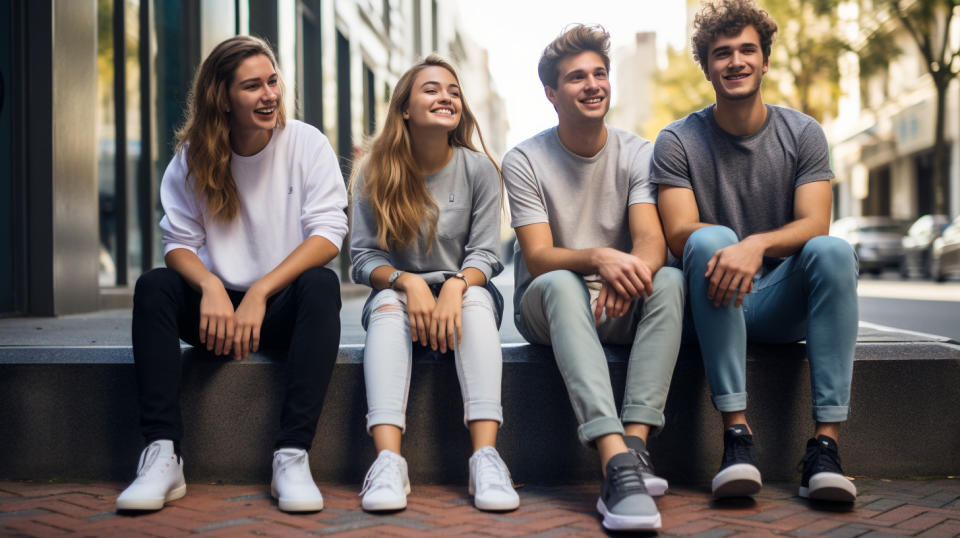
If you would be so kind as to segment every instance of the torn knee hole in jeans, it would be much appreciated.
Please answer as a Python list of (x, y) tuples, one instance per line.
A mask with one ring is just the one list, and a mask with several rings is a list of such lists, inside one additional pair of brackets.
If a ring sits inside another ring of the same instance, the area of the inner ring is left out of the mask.
[(375, 312), (402, 312), (403, 310), (402, 306), (391, 304), (387, 304), (379, 307), (375, 309)]

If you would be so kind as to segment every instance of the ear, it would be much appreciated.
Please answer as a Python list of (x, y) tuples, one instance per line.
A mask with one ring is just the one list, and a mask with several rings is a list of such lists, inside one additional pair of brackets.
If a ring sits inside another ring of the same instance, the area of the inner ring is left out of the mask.
[(556, 107), (556, 90), (548, 86), (544, 86), (544, 90), (546, 98)]
[(407, 108), (407, 110), (402, 110), (402, 117), (404, 120), (408, 120), (410, 119), (410, 115)]
[(765, 74), (768, 72), (769, 66), (769, 58), (764, 58), (764, 59), (762, 67), (762, 73)]

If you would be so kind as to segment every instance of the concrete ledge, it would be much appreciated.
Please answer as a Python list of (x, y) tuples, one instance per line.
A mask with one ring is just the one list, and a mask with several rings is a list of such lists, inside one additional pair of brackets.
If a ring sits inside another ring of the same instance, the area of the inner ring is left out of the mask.
[[(123, 480), (131, 479), (141, 444), (131, 348), (125, 346), (84, 347), (0, 347), (0, 479)], [(881, 341), (857, 345), (851, 421), (844, 428), (841, 443), (846, 472), (857, 476), (894, 477), (955, 474), (960, 465), (960, 416), (954, 409), (960, 380), (960, 345), (935, 341)], [(189, 348), (184, 354), (183, 410), (186, 432), (183, 445), (188, 480), (244, 482), (269, 480), (272, 439), (279, 416), (281, 363), (259, 353), (240, 363), (215, 359)], [(504, 345), (503, 395), (505, 418), (498, 445), (517, 482), (546, 484), (594, 481), (598, 474), (595, 454), (576, 441), (576, 425), (567, 395), (549, 348), (522, 344)], [(805, 441), (811, 433), (808, 367), (802, 344), (783, 346), (750, 346), (748, 353), (749, 416), (757, 436), (760, 468), (767, 480), (794, 480)], [(416, 483), (465, 483), (470, 440), (462, 423), (462, 406), (453, 358), (429, 352), (415, 361), (404, 450)], [(659, 473), (678, 483), (708, 482), (719, 463), (722, 448), (718, 414), (713, 410), (697, 349), (683, 349), (667, 403), (667, 428), (650, 443)], [(361, 346), (342, 346), (310, 459), (319, 480), (359, 484), (375, 453), (366, 431)], [(626, 348), (606, 349), (619, 405), (626, 369)]]

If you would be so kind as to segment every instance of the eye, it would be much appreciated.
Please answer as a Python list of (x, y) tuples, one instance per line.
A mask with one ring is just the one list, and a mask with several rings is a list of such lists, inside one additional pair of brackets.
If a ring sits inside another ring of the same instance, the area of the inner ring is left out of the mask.
[(270, 86), (274, 86), (278, 84), (278, 79), (274, 78), (275, 79), (270, 79), (268, 83)]
[(437, 93), (437, 90), (432, 88), (429, 88), (425, 90), (425, 94), (426, 93), (430, 94)]

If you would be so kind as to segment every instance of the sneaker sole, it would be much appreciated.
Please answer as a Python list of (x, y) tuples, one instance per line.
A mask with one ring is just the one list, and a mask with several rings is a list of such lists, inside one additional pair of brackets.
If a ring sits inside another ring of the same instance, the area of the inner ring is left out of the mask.
[(401, 501), (392, 503), (390, 502), (370, 503), (368, 504), (365, 498), (361, 501), (361, 508), (366, 511), (374, 512), (383, 511), (393, 511), (402, 510), (407, 507), (407, 495), (409, 495), (411, 491), (409, 484), (404, 487), (404, 495)]
[(308, 501), (297, 501), (280, 499), (275, 489), (271, 488), (271, 494), (278, 502), (278, 506), (281, 511), (288, 512), (310, 512), (321, 511), (324, 507), (323, 499)]
[(715, 498), (746, 497), (753, 496), (761, 490), (762, 484), (760, 472), (753, 464), (734, 464), (717, 473), (712, 482), (712, 493)]
[(628, 530), (657, 529), (661, 528), (661, 517), (659, 512), (653, 515), (647, 516), (630, 516), (610, 513), (601, 499), (597, 500), (597, 510), (603, 517), (602, 524), (605, 529), (612, 530)]
[(166, 503), (179, 499), (185, 496), (186, 492), (186, 483), (173, 489), (162, 499), (128, 499), (122, 500), (118, 498), (116, 505), (116, 510), (154, 511), (162, 509)]
[(649, 495), (656, 497), (662, 496), (668, 491), (668, 481), (662, 478), (654, 476), (644, 476), (643, 481)]
[(813, 475), (809, 482), (809, 487), (800, 486), (799, 491), (800, 497), (816, 500), (824, 501), (848, 503), (855, 502), (857, 493), (856, 488), (851, 482), (841, 475), (836, 473), (828, 473), (824, 472)]
[(474, 504), (477, 509), (485, 511), (511, 511), (517, 509), (519, 506), (519, 498), (508, 500), (510, 501), (492, 502), (486, 502), (478, 501), (474, 496)]

